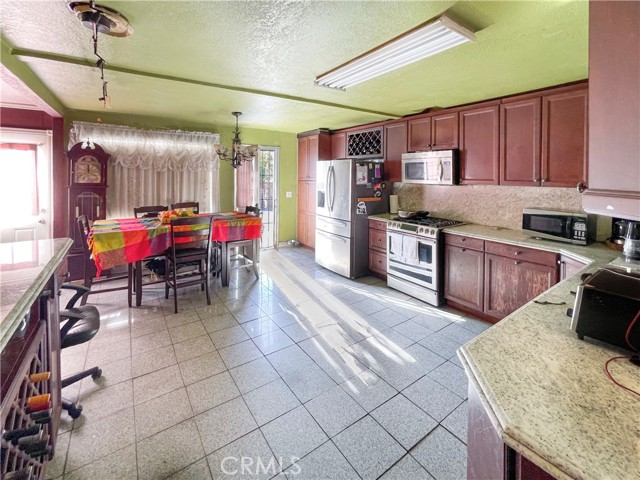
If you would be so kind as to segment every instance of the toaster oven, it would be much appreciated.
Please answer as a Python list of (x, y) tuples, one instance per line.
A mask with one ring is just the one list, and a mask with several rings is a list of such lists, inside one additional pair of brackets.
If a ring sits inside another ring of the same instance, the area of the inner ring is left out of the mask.
[(582, 340), (587, 337), (601, 341), (628, 350), (640, 350), (640, 321), (638, 317), (640, 313), (640, 273), (626, 271), (614, 268), (604, 268), (597, 271), (585, 279), (577, 288), (575, 303), (572, 316), (571, 327), (577, 334), (578, 338)]

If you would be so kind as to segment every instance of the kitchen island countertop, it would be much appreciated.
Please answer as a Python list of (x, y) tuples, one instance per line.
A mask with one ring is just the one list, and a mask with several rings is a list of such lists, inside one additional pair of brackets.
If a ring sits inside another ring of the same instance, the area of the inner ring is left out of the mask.
[(21, 323), (23, 319), (51, 276), (63, 261), (72, 243), (69, 238), (59, 238), (46, 240), (6, 243), (0, 245), (0, 350), (4, 347)]
[[(605, 479), (628, 480), (640, 478), (640, 428), (638, 421), (640, 398), (613, 384), (604, 371), (604, 362), (621, 353), (612, 347), (594, 342), (579, 340), (570, 326), (571, 319), (565, 315), (567, 308), (573, 307), (576, 290), (580, 282), (579, 273), (551, 287), (536, 299), (550, 304), (528, 303), (459, 349), (458, 355), (497, 433), (504, 443), (559, 479)], [(582, 272), (596, 271), (614, 260), (618, 266), (624, 265), (620, 253), (597, 242), (586, 247), (530, 238), (517, 230), (469, 224), (444, 229), (446, 233), (457, 234), (550, 251), (570, 256), (588, 264)], [(610, 371), (617, 381), (634, 390), (640, 391), (640, 368), (624, 359), (610, 363)], [(389, 221), (393, 216), (380, 216), (373, 217)]]

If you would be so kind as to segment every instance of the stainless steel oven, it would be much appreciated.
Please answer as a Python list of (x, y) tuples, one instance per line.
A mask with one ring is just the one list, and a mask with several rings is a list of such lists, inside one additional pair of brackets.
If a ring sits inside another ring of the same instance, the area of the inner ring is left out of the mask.
[(442, 267), (442, 253), (440, 245), (440, 230), (445, 226), (460, 224), (460, 222), (425, 216), (412, 219), (397, 219), (388, 223), (387, 230), (387, 285), (435, 306), (443, 305)]

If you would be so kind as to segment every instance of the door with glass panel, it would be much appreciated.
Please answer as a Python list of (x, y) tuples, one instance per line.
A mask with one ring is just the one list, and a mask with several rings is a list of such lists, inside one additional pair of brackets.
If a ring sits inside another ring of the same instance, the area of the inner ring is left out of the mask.
[(47, 239), (52, 237), (51, 222), (52, 215), (51, 206), (51, 131), (35, 131), (4, 128), (0, 130), (0, 169), (3, 173), (0, 177), (0, 203), (4, 212), (0, 217), (0, 243)]
[(242, 210), (248, 205), (258, 205), (261, 210), (263, 229), (261, 239), (261, 248), (277, 248), (278, 240), (278, 181), (279, 147), (259, 146), (258, 153), (254, 161), (250, 162), (245, 162), (235, 170), (235, 206), (236, 210)]

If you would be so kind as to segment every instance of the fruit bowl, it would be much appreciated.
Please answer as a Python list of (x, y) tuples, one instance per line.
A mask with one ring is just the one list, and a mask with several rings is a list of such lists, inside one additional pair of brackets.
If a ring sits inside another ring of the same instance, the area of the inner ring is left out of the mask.
[(189, 208), (184, 209), (179, 209), (164, 211), (159, 214), (159, 217), (162, 223), (169, 224), (173, 220), (182, 217), (192, 217), (196, 214)]

